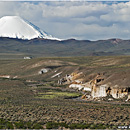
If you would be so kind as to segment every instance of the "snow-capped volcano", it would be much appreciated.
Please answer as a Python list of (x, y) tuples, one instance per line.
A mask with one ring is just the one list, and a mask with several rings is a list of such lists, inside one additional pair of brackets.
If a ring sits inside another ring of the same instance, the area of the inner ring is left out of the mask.
[(0, 37), (18, 38), (19, 39), (27, 39), (29, 40), (35, 38), (41, 38), (55, 40), (60, 40), (60, 39), (53, 37), (50, 35), (49, 35), (36, 26), (26, 20), (25, 20), (18, 16), (5, 16), (1, 18), (0, 21)]

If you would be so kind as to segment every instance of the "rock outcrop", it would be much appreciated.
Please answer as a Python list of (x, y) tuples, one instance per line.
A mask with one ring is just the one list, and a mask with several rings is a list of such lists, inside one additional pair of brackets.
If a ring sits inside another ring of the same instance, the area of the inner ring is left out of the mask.
[(78, 79), (82, 76), (83, 73), (82, 72), (78, 73), (79, 72), (75, 72), (71, 74), (65, 74), (67, 75), (59, 80), (58, 81), (59, 84), (69, 84), (74, 82), (77, 83), (82, 83), (82, 79)]
[(12, 76), (8, 75), (0, 75), (0, 78), (6, 78), (8, 79)]
[(94, 79), (90, 81), (92, 86), (90, 87), (92, 87), (91, 94), (92, 98), (96, 98), (105, 97), (109, 95), (110, 95), (114, 98), (116, 99), (123, 98), (126, 96), (128, 96), (130, 90), (129, 90), (130, 88), (129, 87), (125, 88), (121, 88), (121, 87), (117, 85), (113, 86), (109, 83), (108, 84), (104, 84), (103, 85), (102, 80), (103, 82), (105, 77), (103, 75), (99, 75), (99, 73)]
[(93, 99), (105, 97), (110, 96), (108, 95), (112, 96), (112, 98), (116, 99), (125, 98), (123, 97), (128, 97), (126, 101), (128, 101), (130, 98), (129, 91), (130, 93), (130, 88), (128, 87), (121, 87), (117, 85), (112, 86), (112, 84), (110, 83), (104, 83), (104, 81), (106, 78), (104, 74), (100, 74), (100, 73), (95, 76), (94, 78), (87, 82), (83, 82), (84, 80), (84, 76), (82, 72), (75, 72), (69, 75), (67, 75), (63, 78), (58, 81), (59, 84), (68, 84), (70, 89), (71, 88), (76, 89), (82, 91), (89, 91), (91, 92), (90, 96), (86, 95), (84, 95), (83, 94), (82, 99), (84, 98), (85, 99), (89, 97), (89, 98)]
[(39, 74), (43, 74), (48, 72), (49, 70), (50, 72), (50, 68), (45, 68), (41, 69), (38, 73)]

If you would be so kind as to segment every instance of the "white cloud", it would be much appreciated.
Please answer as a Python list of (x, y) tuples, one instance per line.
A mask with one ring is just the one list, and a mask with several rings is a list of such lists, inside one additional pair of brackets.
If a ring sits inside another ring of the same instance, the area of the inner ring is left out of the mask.
[(54, 2), (0, 2), (0, 17), (7, 15), (18, 15), (28, 20), (47, 32), (55, 36), (56, 37), (63, 38), (67, 38), (76, 37), (80, 39), (87, 39), (94, 40), (101, 39), (119, 37), (117, 38), (129, 39), (130, 33), (130, 2), (112, 2), (114, 3), (106, 2), (88, 2), (84, 1), (70, 2), (66, 2), (64, 1), (60, 2), (56, 2), (52, 1)]

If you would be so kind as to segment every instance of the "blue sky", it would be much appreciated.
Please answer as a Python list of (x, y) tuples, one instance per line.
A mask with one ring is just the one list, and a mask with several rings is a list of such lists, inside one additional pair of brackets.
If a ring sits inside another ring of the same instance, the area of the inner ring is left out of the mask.
[(42, 30), (47, 32), (55, 37), (63, 39), (67, 39), (71, 38), (82, 39), (97, 40), (102, 39), (117, 38), (126, 39), (130, 39), (130, 3), (128, 0), (127, 2), (123, 1), (117, 2), (118, 1), (110, 2), (105, 2), (97, 1), (99, 2), (76, 1), (70, 2), (72, 1), (59, 1), (61, 2), (55, 1), (50, 1), (52, 2), (44, 1), (38, 2), (34, 1), (26, 2), (16, 2), (12, 1), (8, 2), (4, 1), (0, 3), (0, 17), (11, 15), (16, 15), (22, 17), (27, 20), (31, 22), (42, 29)]

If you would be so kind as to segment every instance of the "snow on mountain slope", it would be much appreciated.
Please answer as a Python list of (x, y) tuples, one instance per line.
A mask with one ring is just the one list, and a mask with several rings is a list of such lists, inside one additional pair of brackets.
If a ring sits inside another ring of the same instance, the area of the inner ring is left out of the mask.
[(26, 20), (25, 20), (18, 16), (5, 16), (1, 18), (0, 21), (0, 37), (8, 37), (12, 38), (25, 39), (29, 40), (35, 38), (42, 38), (54, 40), (60, 40), (60, 39), (53, 37), (50, 35), (49, 35), (41, 30), (39, 29), (41, 28), (39, 28)]

